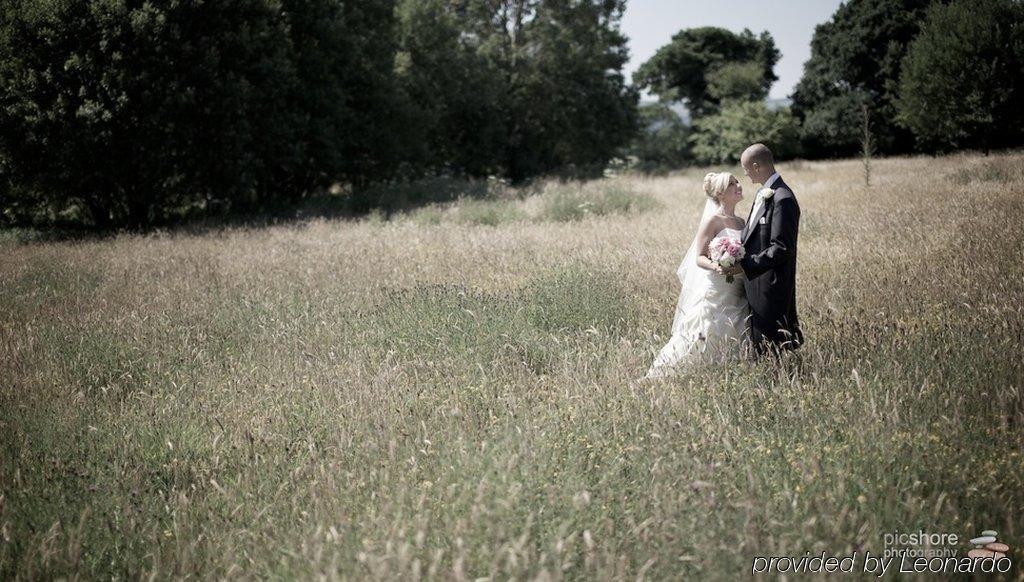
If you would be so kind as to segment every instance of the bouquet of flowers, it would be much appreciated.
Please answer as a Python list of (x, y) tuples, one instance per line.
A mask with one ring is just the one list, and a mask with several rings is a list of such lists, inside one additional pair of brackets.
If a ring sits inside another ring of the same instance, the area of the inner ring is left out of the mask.
[[(733, 266), (744, 257), (745, 253), (744, 247), (738, 239), (726, 236), (721, 236), (713, 239), (709, 245), (709, 252), (711, 260), (715, 262), (723, 268), (728, 268)], [(730, 274), (726, 279), (728, 283), (733, 283), (734, 277)]]

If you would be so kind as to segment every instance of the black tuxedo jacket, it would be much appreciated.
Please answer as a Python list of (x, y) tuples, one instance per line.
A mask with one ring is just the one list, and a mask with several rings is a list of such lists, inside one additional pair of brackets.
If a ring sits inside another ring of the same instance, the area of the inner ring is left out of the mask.
[(740, 262), (745, 275), (745, 291), (751, 309), (750, 326), (751, 339), (760, 353), (770, 346), (780, 349), (795, 349), (804, 342), (797, 318), (795, 277), (797, 262), (797, 245), (800, 208), (793, 192), (779, 176), (770, 186), (775, 190), (774, 196), (766, 199), (751, 222), (750, 217), (741, 234), (746, 256)]

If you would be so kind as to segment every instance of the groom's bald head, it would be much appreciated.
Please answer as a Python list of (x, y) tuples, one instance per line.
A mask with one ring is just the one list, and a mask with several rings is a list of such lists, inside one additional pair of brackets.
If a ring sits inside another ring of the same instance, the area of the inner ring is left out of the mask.
[(745, 172), (749, 178), (756, 183), (762, 183), (773, 174), (775, 173), (774, 161), (772, 153), (768, 147), (760, 143), (756, 143), (745, 149), (741, 156), (741, 164)]
[(757, 163), (763, 166), (774, 166), (774, 161), (772, 153), (768, 147), (761, 143), (757, 143), (746, 148), (741, 157), (741, 163), (745, 165), (748, 163)]

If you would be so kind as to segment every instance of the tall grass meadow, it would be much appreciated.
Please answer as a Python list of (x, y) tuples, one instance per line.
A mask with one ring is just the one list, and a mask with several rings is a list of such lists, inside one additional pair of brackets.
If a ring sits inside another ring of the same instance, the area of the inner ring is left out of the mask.
[[(12, 231), (0, 235), (0, 579), (184, 578), (367, 579), (735, 579), (749, 575), (754, 556), (882, 552), (882, 535), (894, 531), (952, 531), (967, 536), (992, 528), (1010, 545), (1014, 567), (1003, 579), (1020, 579), (1024, 548), (1024, 310), (1024, 154), (872, 159), (872, 188), (864, 188), (860, 160), (781, 165), (802, 206), (797, 298), (808, 345), (780, 369), (764, 364), (695, 368), (665, 381), (639, 382), (657, 350), (666, 341), (679, 288), (675, 271), (704, 203), (699, 170), (658, 178), (622, 176), (588, 184), (551, 183), (530, 194), (458, 199), (362, 219), (313, 218), (259, 228), (243, 226), (60, 241)], [(749, 199), (755, 188), (735, 168)]]

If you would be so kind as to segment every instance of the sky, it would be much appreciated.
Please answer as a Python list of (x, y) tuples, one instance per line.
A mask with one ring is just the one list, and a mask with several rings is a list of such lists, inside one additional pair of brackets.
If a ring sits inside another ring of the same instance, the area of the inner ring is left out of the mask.
[(669, 43), (673, 34), (682, 29), (706, 26), (716, 26), (739, 32), (746, 28), (757, 34), (765, 30), (771, 33), (782, 56), (774, 71), (779, 78), (771, 88), (769, 97), (773, 99), (788, 97), (801, 77), (804, 63), (810, 56), (810, 42), (816, 25), (828, 20), (840, 5), (842, 0), (629, 0), (620, 26), (630, 41), (631, 60), (626, 67), (626, 78), (630, 81), (633, 72), (662, 46)]

